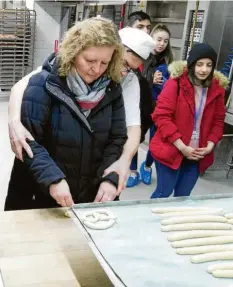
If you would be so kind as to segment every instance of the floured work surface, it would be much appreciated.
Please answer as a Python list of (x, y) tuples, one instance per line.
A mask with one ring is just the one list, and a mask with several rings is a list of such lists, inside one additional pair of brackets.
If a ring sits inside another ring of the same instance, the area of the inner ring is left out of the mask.
[(0, 212), (0, 268), (2, 275), (4, 287), (101, 287), (111, 287), (113, 286), (103, 269), (91, 250), (85, 237), (80, 229), (78, 229), (71, 218), (65, 217), (62, 209), (56, 209), (26, 210), (18, 211)]
[(132, 287), (152, 286), (161, 287), (228, 287), (233, 283), (233, 279), (223, 279), (215, 278), (210, 274), (207, 273), (208, 266), (218, 263), (225, 263), (230, 261), (218, 261), (199, 264), (191, 264), (189, 255), (177, 255), (175, 249), (171, 247), (171, 242), (167, 241), (167, 236), (174, 232), (161, 232), (161, 217), (151, 212), (151, 208), (162, 207), (199, 207), (222, 208), (227, 212), (233, 212), (233, 197), (226, 195), (208, 195), (210, 196), (178, 198), (160, 199), (144, 201), (124, 202), (115, 202), (100, 204), (83, 204), (77, 205), (72, 209), (76, 215), (80, 220), (86, 212), (105, 208), (110, 210), (117, 218), (115, 225), (109, 229), (103, 230), (94, 230), (84, 227), (97, 248), (109, 265), (125, 285), (125, 286)]

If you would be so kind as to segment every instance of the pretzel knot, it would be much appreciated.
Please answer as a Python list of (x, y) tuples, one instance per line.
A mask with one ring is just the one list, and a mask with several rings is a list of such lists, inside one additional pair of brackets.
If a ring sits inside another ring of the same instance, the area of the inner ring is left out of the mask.
[(116, 220), (116, 217), (108, 210), (97, 210), (95, 211), (91, 211), (84, 214), (82, 220), (83, 224), (87, 227), (91, 229), (101, 230), (102, 229), (107, 229), (111, 227), (115, 224)]

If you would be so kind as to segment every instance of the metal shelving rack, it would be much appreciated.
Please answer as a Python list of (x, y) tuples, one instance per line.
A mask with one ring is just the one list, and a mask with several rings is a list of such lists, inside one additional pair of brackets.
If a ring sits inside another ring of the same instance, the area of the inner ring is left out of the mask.
[(5, 91), (10, 90), (12, 86), (26, 74), (32, 70), (33, 66), (34, 50), (35, 34), (36, 16), (35, 11), (26, 9), (4, 9), (0, 11), (0, 87), (1, 91)]

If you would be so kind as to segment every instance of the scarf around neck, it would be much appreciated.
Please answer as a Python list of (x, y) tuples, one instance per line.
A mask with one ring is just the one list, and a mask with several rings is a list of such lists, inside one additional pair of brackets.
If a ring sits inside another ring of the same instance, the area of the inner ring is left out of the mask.
[(68, 75), (66, 79), (68, 86), (71, 91), (75, 96), (76, 100), (85, 116), (87, 117), (90, 113), (93, 108), (98, 105), (99, 102), (104, 98), (105, 92), (107, 87), (110, 82), (109, 78), (105, 75), (100, 78), (94, 82), (95, 83), (91, 86), (87, 85), (82, 79), (76, 71), (74, 68)]

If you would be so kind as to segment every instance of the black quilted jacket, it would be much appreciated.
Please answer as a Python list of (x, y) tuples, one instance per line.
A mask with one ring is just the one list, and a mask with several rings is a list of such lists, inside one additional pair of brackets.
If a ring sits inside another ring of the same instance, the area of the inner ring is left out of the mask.
[[(123, 150), (123, 146), (127, 138), (124, 107), (121, 88), (119, 84), (112, 82), (107, 86), (105, 97), (92, 111), (90, 115), (86, 118), (79, 108), (74, 96), (68, 88), (65, 79), (58, 76), (56, 63), (50, 64), (51, 59), (48, 59), (41, 72), (31, 78), (24, 95), (22, 107), (22, 123), (32, 134), (35, 140), (29, 143), (35, 156), (31, 160), (24, 154), (24, 164), (15, 158), (5, 206), (5, 210), (56, 207), (56, 203), (49, 194), (49, 188), (50, 184), (65, 177), (68, 182), (73, 199), (75, 203), (92, 202), (97, 194), (104, 170), (120, 157)], [(118, 185), (118, 176), (114, 172), (106, 178), (115, 185)]]

